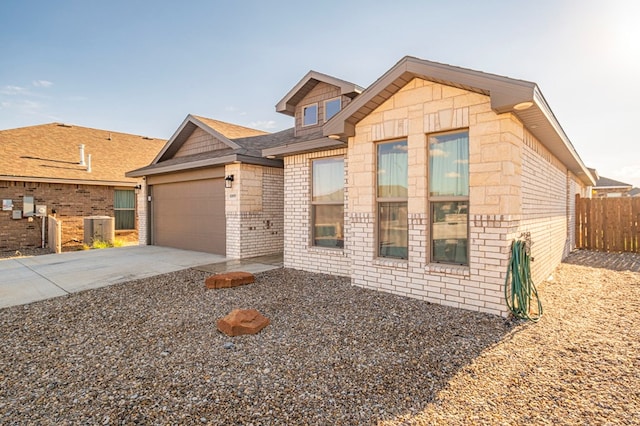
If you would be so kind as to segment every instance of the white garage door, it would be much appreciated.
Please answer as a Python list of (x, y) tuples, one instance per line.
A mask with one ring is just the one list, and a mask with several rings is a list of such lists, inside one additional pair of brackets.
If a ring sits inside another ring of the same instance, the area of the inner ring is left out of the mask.
[(182, 182), (157, 184), (152, 186), (152, 240), (154, 245), (206, 252), (224, 255), (226, 251), (226, 232), (224, 190), (224, 179), (216, 178)]

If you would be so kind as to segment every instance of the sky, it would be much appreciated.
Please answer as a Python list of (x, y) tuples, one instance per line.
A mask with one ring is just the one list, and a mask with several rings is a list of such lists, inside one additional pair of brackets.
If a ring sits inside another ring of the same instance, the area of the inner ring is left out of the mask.
[(277, 131), (294, 126), (291, 117), (275, 112), (275, 105), (311, 69), (367, 87), (406, 55), (537, 83), (547, 102), (585, 164), (598, 170), (599, 174), (640, 187), (640, 139), (635, 133), (640, 114), (640, 4), (637, 0), (520, 0), (374, 1), (326, 0), (321, 2), (230, 0), (55, 0), (1, 0), (0, 5), (0, 130), (55, 122), (169, 139), (189, 113), (268, 131)]

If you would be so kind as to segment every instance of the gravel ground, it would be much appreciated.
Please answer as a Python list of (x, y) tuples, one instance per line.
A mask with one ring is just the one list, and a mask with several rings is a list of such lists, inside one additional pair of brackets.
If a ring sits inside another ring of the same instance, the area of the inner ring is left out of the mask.
[[(640, 273), (564, 264), (557, 269), (553, 281), (538, 285), (546, 313), (538, 324), (512, 321), (489, 315), (459, 310), (350, 286), (346, 279), (282, 269), (259, 274), (255, 284), (225, 290), (204, 290), (205, 272), (187, 270), (27, 305), (0, 310), (0, 424), (308, 424), (331, 425), (384, 424), (640, 424), (640, 331)], [(256, 308), (272, 321), (259, 335), (229, 338), (215, 330), (215, 321), (235, 308)]]

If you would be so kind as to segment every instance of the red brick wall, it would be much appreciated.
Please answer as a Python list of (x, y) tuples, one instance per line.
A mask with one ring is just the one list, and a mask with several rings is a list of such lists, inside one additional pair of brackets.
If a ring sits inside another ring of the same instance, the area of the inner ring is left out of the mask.
[[(23, 196), (33, 196), (36, 205), (46, 205), (48, 215), (56, 211), (55, 216), (62, 221), (62, 242), (63, 250), (81, 246), (83, 238), (83, 218), (87, 216), (103, 215), (113, 216), (114, 186), (98, 186), (10, 181), (0, 181), (0, 199), (11, 199), (16, 210), (23, 210)], [(25, 218), (13, 220), (11, 211), (0, 211), (0, 251), (18, 250), (22, 248), (41, 247), (41, 231), (42, 222), (41, 218), (34, 217), (32, 222)]]

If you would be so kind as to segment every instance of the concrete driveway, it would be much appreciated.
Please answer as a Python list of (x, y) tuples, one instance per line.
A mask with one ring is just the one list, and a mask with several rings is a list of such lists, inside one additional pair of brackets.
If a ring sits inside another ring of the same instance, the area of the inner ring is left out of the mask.
[(12, 258), (0, 260), (0, 308), (24, 304), (90, 289), (157, 275), (189, 268), (194, 268), (210, 272), (219, 272), (237, 270), (255, 273), (281, 267), (281, 258), (273, 257), (239, 261), (228, 259), (224, 256), (157, 246), (128, 246), (118, 248), (100, 249), (30, 257)]

